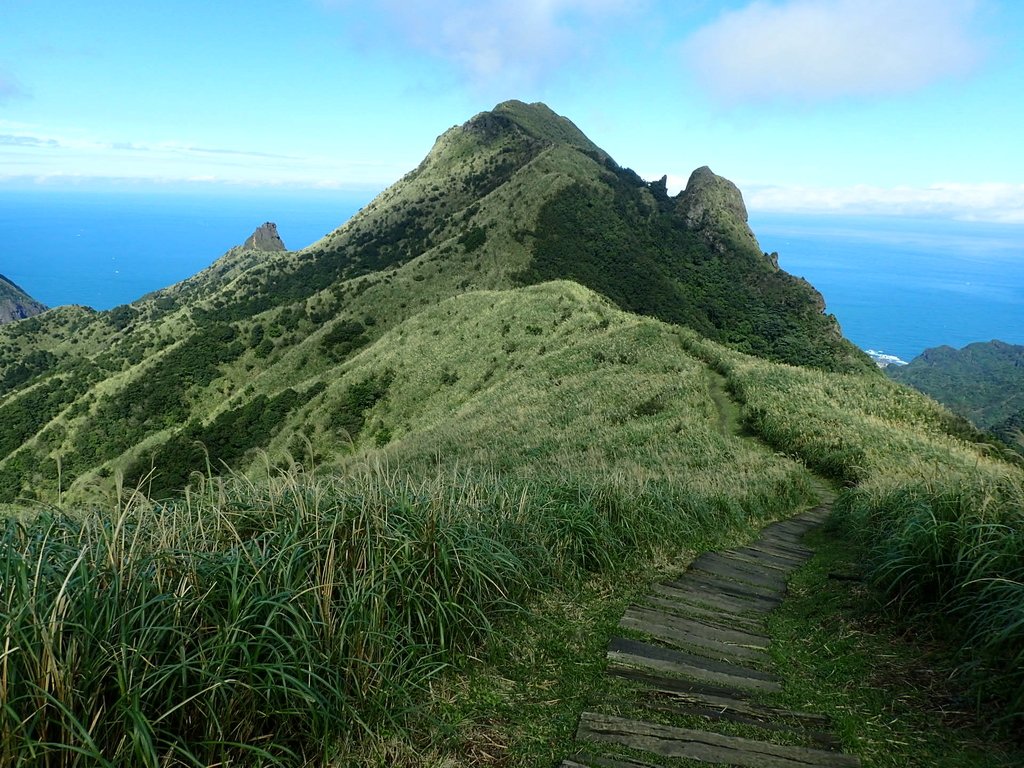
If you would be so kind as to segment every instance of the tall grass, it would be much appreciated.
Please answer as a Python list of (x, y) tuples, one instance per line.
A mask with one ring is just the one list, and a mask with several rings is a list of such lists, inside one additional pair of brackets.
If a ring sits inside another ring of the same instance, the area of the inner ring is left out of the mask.
[(970, 427), (932, 400), (879, 376), (830, 374), (772, 364), (684, 335), (684, 345), (724, 374), (742, 404), (748, 425), (778, 450), (795, 455), (819, 471), (848, 484), (835, 509), (869, 548), (871, 577), (892, 597), (892, 605), (905, 613), (939, 620), (961, 645), (964, 673), (979, 700), (994, 694), (1006, 702), (1002, 718), (1024, 721), (1024, 475), (1018, 466), (997, 460), (989, 444), (972, 442)]
[(201, 481), (182, 501), (160, 506), (132, 493), (116, 509), (71, 515), (48, 509), (32, 518), (5, 521), (0, 535), (0, 766), (154, 766), (230, 764), (321, 764), (369, 734), (404, 728), (422, 690), (451, 662), (484, 638), (505, 613), (517, 610), (537, 593), (673, 542), (691, 542), (705, 532), (743, 525), (747, 516), (767, 512), (730, 501), (689, 497), (679, 489), (634, 486), (614, 478), (591, 485), (574, 478), (538, 485), (485, 473), (446, 473), (418, 482), (377, 467), (349, 477), (316, 476), (297, 469), (252, 482), (239, 476)]
[(981, 706), (992, 695), (1007, 700), (1006, 712), (991, 719), (1024, 720), (1024, 476), (1018, 471), (981, 465), (928, 479), (888, 478), (868, 484), (845, 495), (840, 510), (856, 532), (870, 544), (872, 578), (893, 598), (893, 604), (903, 613), (939, 620), (943, 626), (952, 628), (963, 647), (963, 670)]

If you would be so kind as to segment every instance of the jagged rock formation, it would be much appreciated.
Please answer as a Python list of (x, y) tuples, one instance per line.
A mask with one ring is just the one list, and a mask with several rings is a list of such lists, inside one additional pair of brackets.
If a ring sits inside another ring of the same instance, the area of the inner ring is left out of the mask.
[(266, 222), (258, 227), (254, 232), (244, 243), (241, 248), (246, 249), (262, 251), (278, 252), (287, 250), (277, 230), (276, 224), (271, 222)]
[(693, 171), (684, 190), (677, 197), (676, 211), (685, 219), (688, 227), (701, 233), (719, 253), (725, 253), (730, 249), (747, 249), (760, 255), (761, 251), (753, 233), (748, 226), (748, 214), (739, 189), (730, 181), (714, 173), (706, 165)]
[(35, 316), (45, 311), (47, 307), (33, 299), (18, 286), (4, 276), (0, 274), (0, 324), (7, 323)]

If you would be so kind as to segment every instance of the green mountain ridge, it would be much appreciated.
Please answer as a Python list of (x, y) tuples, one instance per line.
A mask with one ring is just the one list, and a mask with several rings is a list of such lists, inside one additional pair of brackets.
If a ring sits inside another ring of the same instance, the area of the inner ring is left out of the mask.
[(16, 284), (4, 276), (0, 274), (0, 325), (31, 317), (45, 311), (46, 306), (35, 300)]
[[(421, 164), (328, 237), (301, 252), (282, 251), (267, 225), (190, 279), (109, 311), (62, 306), (0, 330), (0, 500), (10, 502), (0, 533), (5, 674), (0, 677), (0, 763), (379, 765), (555, 765), (566, 756), (623, 611), (644, 583), (676, 574), (699, 552), (745, 541), (765, 522), (790, 517), (835, 483), (836, 547), (848, 548), (853, 603), (910, 612), (935, 646), (923, 616), (935, 616), (954, 653), (947, 683), (1013, 727), (1024, 717), (1024, 519), (1024, 461), (924, 394), (889, 379), (842, 337), (815, 289), (781, 271), (751, 234), (736, 186), (700, 167), (680, 196), (623, 168), (547, 107), (508, 102), (444, 133)], [(949, 737), (949, 703), (926, 681), (931, 726), (893, 706), (916, 681), (885, 681), (884, 697), (863, 679), (900, 678), (888, 660), (848, 644), (866, 628), (830, 610), (806, 618), (821, 629), (805, 652), (825, 651), (813, 694), (837, 725), (844, 752), (885, 763), (1008, 766), (1014, 758), (971, 761), (988, 744), (953, 743), (945, 760), (920, 747)], [(855, 683), (829, 666), (839, 656)]]
[(928, 349), (905, 366), (891, 367), (885, 371), (893, 380), (912, 386), (937, 400), (969, 420), (980, 429), (990, 431), (1008, 444), (1024, 451), (1024, 347), (994, 340), (989, 342), (976, 342), (957, 350), (948, 346)]
[[(844, 339), (813, 287), (783, 272), (756, 245), (738, 189), (706, 168), (695, 172), (688, 189), (669, 199), (662, 183), (648, 183), (616, 164), (569, 121), (542, 105), (507, 102), (443, 133), (422, 163), (330, 235), (300, 252), (237, 247), (192, 278), (106, 312), (64, 306), (0, 334), (0, 414), (12, 427), (0, 447), (0, 500), (29, 495), (85, 494), (92, 487), (110, 488), (121, 472), (129, 484), (143, 481), (150, 468), (172, 463), (161, 447), (200, 442), (264, 399), (281, 409), (272, 431), (296, 437), (320, 433), (293, 405), (337, 378), (336, 370), (355, 352), (425, 308), (466, 291), (505, 289), (570, 278), (607, 296), (621, 308), (691, 327), (712, 339), (781, 361), (838, 370), (869, 370), (871, 362)], [(231, 460), (271, 444), (270, 436), (257, 430), (250, 441), (230, 449)], [(226, 460), (210, 455), (214, 468)]]

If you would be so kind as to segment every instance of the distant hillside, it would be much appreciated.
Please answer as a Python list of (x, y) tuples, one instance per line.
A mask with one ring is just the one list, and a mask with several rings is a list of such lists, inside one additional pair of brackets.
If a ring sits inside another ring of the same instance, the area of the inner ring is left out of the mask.
[[(542, 105), (507, 102), (441, 134), (423, 162), (330, 235), (302, 251), (288, 252), (269, 223), (205, 270), (185, 281), (106, 312), (66, 306), (0, 332), (0, 418), (8, 428), (0, 438), (0, 502), (27, 495), (71, 497), (113, 487), (120, 475), (131, 485), (157, 472), (160, 494), (179, 491), (191, 472), (245, 466), (259, 450), (296, 451), (308, 441), (314, 453), (328, 461), (368, 440), (387, 442), (387, 434), (348, 430), (347, 443), (325, 428), (322, 420), (347, 396), (335, 386), (360, 351), (403, 322), (453, 296), (477, 290), (507, 290), (553, 280), (572, 280), (598, 292), (623, 309), (691, 328), (707, 338), (768, 359), (827, 370), (876, 372), (869, 359), (844, 338), (815, 288), (779, 269), (775, 258), (762, 252), (748, 226), (740, 190), (705, 167), (694, 172), (684, 192), (670, 198), (664, 180), (650, 183), (615, 162), (569, 121)], [(315, 398), (324, 403), (314, 411), (303, 406)], [(537, 326), (530, 331), (542, 336), (552, 330)]]
[(0, 275), (0, 325), (34, 316), (46, 310), (46, 306), (34, 300), (17, 285), (2, 275)]
[(968, 419), (978, 427), (995, 433), (1011, 444), (1020, 444), (1021, 427), (1024, 423), (1024, 347), (995, 340), (970, 344), (959, 350), (946, 346), (926, 350), (906, 366), (889, 368), (885, 371), (892, 379), (909, 385), (929, 395)]

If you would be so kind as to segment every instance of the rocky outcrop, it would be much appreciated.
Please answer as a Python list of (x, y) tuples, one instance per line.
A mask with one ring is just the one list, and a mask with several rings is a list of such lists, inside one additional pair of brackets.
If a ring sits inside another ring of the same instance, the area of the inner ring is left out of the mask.
[[(676, 213), (683, 217), (689, 229), (699, 232), (721, 254), (733, 249), (749, 250), (764, 255), (748, 225), (748, 215), (739, 188), (729, 180), (715, 174), (706, 165), (693, 171), (684, 190), (677, 196)], [(768, 264), (778, 268), (770, 259), (764, 259)]]
[(0, 275), (0, 324), (7, 323), (31, 317), (45, 311), (47, 307), (33, 299), (13, 282)]
[(254, 232), (242, 245), (242, 249), (252, 250), (276, 252), (286, 251), (287, 249), (278, 233), (276, 224), (271, 222), (266, 222), (257, 228)]

